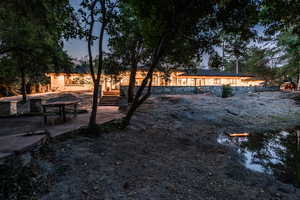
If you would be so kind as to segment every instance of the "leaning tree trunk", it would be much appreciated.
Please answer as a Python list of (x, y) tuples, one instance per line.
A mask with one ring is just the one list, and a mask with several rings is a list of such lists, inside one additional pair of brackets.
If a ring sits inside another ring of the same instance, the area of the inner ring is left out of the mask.
[[(143, 80), (141, 85), (137, 91), (135, 95), (134, 99), (128, 111), (126, 116), (123, 119), (122, 123), (122, 127), (124, 128), (128, 126), (133, 115), (139, 106), (145, 102), (150, 95), (151, 93), (152, 81), (153, 73), (155, 69), (155, 67), (159, 64), (163, 51), (164, 46), (166, 45), (168, 35), (167, 31), (162, 37), (159, 42), (158, 45), (154, 51), (151, 62), (150, 68), (146, 76)], [(148, 84), (148, 88), (147, 93), (143, 95), (144, 90), (147, 86)]]
[[(140, 99), (139, 100), (138, 102), (134, 101), (127, 113), (127, 114), (123, 119), (122, 126), (124, 127), (128, 126), (133, 115), (140, 105), (144, 103), (148, 98), (148, 96), (149, 98), (151, 94), (152, 82), (152, 74), (150, 80), (148, 87), (148, 89), (145, 95)], [(140, 90), (143, 87), (142, 91), (145, 87), (141, 86)]]
[(132, 66), (130, 74), (130, 77), (128, 91), (128, 104), (129, 104), (133, 103), (134, 97), (134, 93), (136, 81), (137, 65), (135, 62)]

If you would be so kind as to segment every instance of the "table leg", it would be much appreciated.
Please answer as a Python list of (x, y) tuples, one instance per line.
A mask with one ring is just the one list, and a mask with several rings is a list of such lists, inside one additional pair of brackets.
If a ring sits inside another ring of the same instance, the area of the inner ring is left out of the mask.
[(74, 118), (77, 117), (77, 103), (75, 103), (74, 106)]
[(63, 122), (66, 122), (66, 118), (65, 105), (62, 105), (62, 112), (63, 118)]
[(59, 110), (59, 115), (61, 119), (63, 117), (62, 110), (62, 106), (60, 105), (58, 106)]
[(46, 112), (47, 114), (46, 107), (47, 106), (43, 106), (43, 112), (44, 120), (44, 124), (47, 125), (47, 115)]

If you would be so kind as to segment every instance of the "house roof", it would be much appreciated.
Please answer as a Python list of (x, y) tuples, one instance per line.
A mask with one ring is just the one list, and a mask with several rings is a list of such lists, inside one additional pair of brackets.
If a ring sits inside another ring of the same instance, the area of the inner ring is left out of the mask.
[(201, 69), (197, 69), (195, 70), (191, 70), (180, 75), (181, 76), (219, 76), (236, 77), (255, 77), (255, 75), (244, 74), (238, 73), (239, 74), (229, 72), (219, 71), (211, 70)]
[(46, 73), (59, 73), (74, 74), (89, 74), (90, 72), (90, 70), (88, 66), (81, 65), (83, 66), (78, 65), (73, 68), (71, 69), (52, 70), (51, 70)]
[(263, 79), (256, 77), (252, 77), (250, 78), (244, 79), (241, 81), (265, 81)]
[[(141, 65), (137, 66), (137, 69), (143, 71), (147, 71), (151, 68), (150, 67), (149, 65)], [(125, 65), (124, 70), (130, 70), (131, 68), (131, 66), (126, 66)], [(155, 71), (164, 71), (160, 68), (155, 68)]]

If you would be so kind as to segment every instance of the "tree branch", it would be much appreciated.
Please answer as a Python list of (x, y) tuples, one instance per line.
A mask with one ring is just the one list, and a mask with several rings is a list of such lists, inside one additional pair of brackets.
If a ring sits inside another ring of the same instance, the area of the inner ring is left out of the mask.
[(89, 63), (90, 69), (92, 78), (94, 83), (95, 83), (96, 80), (94, 72), (93, 59), (91, 47), (92, 47), (93, 39), (93, 30), (95, 21), (94, 16), (95, 9), (96, 3), (98, 1), (94, 0), (92, 3), (91, 7), (90, 8), (91, 16), (91, 20), (89, 29), (88, 34), (88, 47)]

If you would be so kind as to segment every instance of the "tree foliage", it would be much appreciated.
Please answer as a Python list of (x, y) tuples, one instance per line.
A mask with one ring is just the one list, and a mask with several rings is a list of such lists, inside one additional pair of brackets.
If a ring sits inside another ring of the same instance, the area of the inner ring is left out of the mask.
[(299, 13), (300, 5), (300, 1), (298, 0), (282, 1), (284, 0), (263, 0), (261, 4), (261, 8), (260, 15), (261, 23), (267, 27), (265, 33), (269, 35), (275, 35), (275, 37), (279, 35), (280, 36), (276, 38), (278, 43), (277, 44), (280, 51), (280, 57), (283, 62), (283, 64), (278, 71), (280, 76), (284, 76), (291, 80), (298, 75), (298, 90), (300, 87), (300, 78), (299, 61), (299, 46), (300, 24), (300, 11)]
[(281, 66), (280, 75), (285, 77), (285, 79), (289, 79), (290, 81), (295, 80), (298, 82), (298, 88), (299, 90), (300, 63), (300, 36), (296, 34), (292, 33), (292, 31), (288, 31), (286, 32), (282, 32), (278, 37), (278, 44), (277, 42), (278, 47), (281, 51), (280, 59), (283, 64), (283, 66)]
[(247, 72), (246, 73), (254, 74), (261, 78), (267, 82), (271, 82), (275, 77), (275, 71), (271, 66), (270, 64), (271, 60), (270, 61), (271, 58), (269, 54), (270, 52), (267, 50), (259, 48), (255, 48), (255, 47), (249, 50), (245, 60), (243, 64), (244, 68), (246, 68)]
[[(274, 82), (277, 77), (278, 68), (274, 68), (272, 65), (273, 54), (272, 50), (262, 48), (254, 46), (248, 48), (239, 59), (240, 71), (241, 73), (246, 74), (255, 75), (260, 79), (265, 80), (267, 84), (273, 84), (276, 82)], [(235, 61), (230, 60), (226, 60), (225, 66), (225, 70), (230, 72), (234, 71)]]
[(210, 55), (208, 65), (209, 63), (209, 67), (214, 70), (219, 71), (221, 70), (223, 66), (222, 57), (218, 55), (220, 54), (216, 53), (218, 52), (214, 52), (214, 53)]
[[(116, 59), (119, 63), (119, 66), (125, 66), (130, 68), (130, 76), (128, 92), (128, 103), (132, 103), (134, 96), (135, 80), (136, 72), (139, 66), (149, 67), (151, 60), (151, 53), (153, 52), (153, 48), (146, 41), (143, 34), (143, 26), (140, 22), (138, 17), (135, 12), (134, 8), (125, 3), (120, 3), (118, 9), (119, 10), (118, 14), (114, 19), (113, 23), (110, 23), (109, 30), (109, 46), (113, 56), (118, 58)], [(174, 40), (169, 42), (169, 46), (166, 46), (165, 55), (161, 58), (159, 64), (158, 62), (156, 68), (164, 72), (164, 78), (168, 79), (168, 76), (172, 70), (179, 67), (195, 65), (199, 60), (199, 54), (198, 56), (199, 49), (198, 45), (195, 45), (195, 40), (191, 39), (184, 42)]]
[(276, 33), (277, 31), (288, 30), (286, 29), (291, 29), (293, 33), (298, 34), (300, 34), (300, 11), (299, 13), (300, 7), (300, 1), (298, 0), (263, 0), (261, 4), (261, 9), (260, 15), (261, 19), (261, 23), (267, 26), (267, 33), (272, 34)]
[[(180, 56), (180, 51), (176, 52), (177, 48), (172, 48), (176, 46), (189, 47), (196, 51), (189, 52), (192, 57), (194, 53), (201, 51), (208, 51), (213, 45), (218, 43), (221, 30), (242, 35), (247, 35), (254, 22), (255, 17), (257, 13), (257, 2), (248, 0), (230, 1), (179, 0), (155, 0), (151, 1), (135, 0), (128, 0), (127, 3), (133, 10), (141, 29), (141, 34), (145, 41), (146, 47), (150, 49), (152, 53), (149, 65), (150, 67), (148, 72), (136, 94), (132, 104), (124, 120), (124, 125), (128, 124), (134, 112), (151, 94), (152, 76), (153, 72), (159, 64), (162, 61), (169, 56)], [(143, 92), (147, 86), (147, 92)]]
[[(23, 100), (26, 100), (26, 84), (28, 80), (39, 82), (40, 77), (43, 76), (44, 72), (51, 70), (56, 70), (63, 67), (70, 66), (70, 60), (66, 53), (63, 50), (63, 43), (62, 38), (68, 38), (76, 35), (76, 31), (72, 13), (72, 9), (67, 0), (56, 0), (52, 1), (48, 0), (43, 1), (39, 0), (32, 1), (26, 0), (22, 0), (13, 1), (5, 0), (0, 2), (0, 53), (2, 66), (9, 61), (12, 65), (9, 66), (11, 72), (17, 72), (17, 77), (19, 77), (22, 86), (21, 89), (23, 96)], [(14, 76), (16, 74), (9, 74), (10, 76)]]

